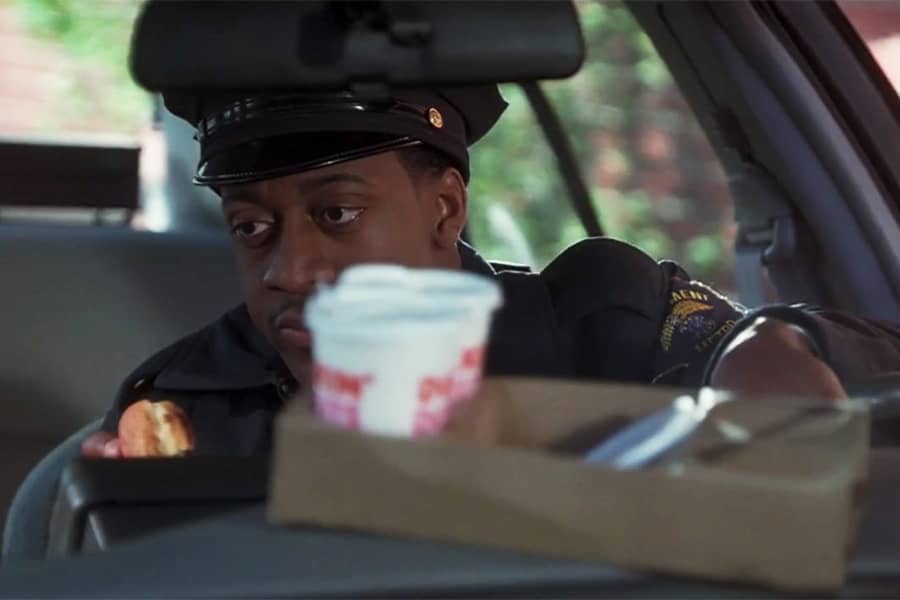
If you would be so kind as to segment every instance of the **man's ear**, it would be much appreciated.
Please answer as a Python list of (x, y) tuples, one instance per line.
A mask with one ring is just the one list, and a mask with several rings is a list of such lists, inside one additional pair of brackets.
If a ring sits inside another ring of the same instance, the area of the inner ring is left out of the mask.
[(433, 195), (436, 199), (435, 221), (433, 231), (434, 242), (439, 248), (447, 250), (455, 248), (467, 220), (467, 191), (464, 180), (458, 170), (454, 168), (447, 168), (434, 182)]

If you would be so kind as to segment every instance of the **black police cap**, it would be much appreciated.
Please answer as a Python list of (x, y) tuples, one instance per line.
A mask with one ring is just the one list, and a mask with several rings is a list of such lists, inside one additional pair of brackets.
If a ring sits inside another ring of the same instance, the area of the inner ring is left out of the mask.
[(279, 91), (257, 92), (202, 92), (178, 90), (163, 93), (165, 105), (174, 114), (196, 127), (201, 149), (200, 159), (194, 183), (213, 186), (267, 179), (322, 167), (412, 145), (424, 144), (445, 154), (469, 181), (468, 147), (483, 137), (497, 121), (507, 105), (495, 85), (434, 90), (398, 90), (389, 97), (341, 93), (303, 93)]

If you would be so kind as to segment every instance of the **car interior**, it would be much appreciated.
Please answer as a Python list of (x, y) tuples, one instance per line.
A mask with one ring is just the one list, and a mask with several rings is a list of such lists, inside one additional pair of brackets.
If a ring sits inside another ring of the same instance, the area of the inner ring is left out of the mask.
[[(166, 234), (124, 226), (142, 205), (137, 147), (0, 139), (0, 322), (6, 335), (0, 346), (0, 515), (6, 515), (0, 564), (0, 597), (242, 596), (628, 596), (741, 597), (766, 595), (762, 590), (629, 572), (607, 566), (317, 528), (285, 529), (265, 526), (266, 460), (213, 459), (174, 465), (77, 462), (81, 440), (99, 424), (124, 376), (143, 360), (241, 302), (228, 239), (216, 216), (215, 196), (185, 184), (198, 157), (189, 129), (160, 112), (157, 125), (169, 141), (167, 185), (162, 192), (176, 222)], [(900, 98), (834, 1), (644, 1), (625, 4), (669, 70), (726, 173), (734, 213), (734, 288), (740, 301), (751, 308), (773, 300), (829, 307), (876, 319), (900, 321)], [(604, 207), (595, 203), (570, 135), (540, 80), (568, 78), (581, 66), (585, 52), (574, 3), (524, 3), (514, 12), (504, 3), (354, 3), (344, 17), (358, 20), (336, 62), (322, 63), (323, 39), (301, 34), (327, 26), (312, 20), (297, 28), (297, 4), (273, 1), (265, 12), (243, 3), (150, 2), (138, 24), (130, 52), (135, 79), (151, 92), (172, 85), (243, 87), (290, 85), (318, 89), (363, 85), (501, 82), (517, 85), (557, 163), (553, 166), (568, 198), (560, 199), (586, 236), (605, 234)], [(900, 454), (891, 441), (900, 413), (888, 401), (873, 418), (874, 452), (858, 545), (854, 550), (845, 596), (900, 594), (900, 533), (893, 510), (900, 498)], [(90, 226), (5, 216), (24, 207), (90, 210)], [(896, 374), (852, 386), (849, 391), (890, 400), (900, 387)]]

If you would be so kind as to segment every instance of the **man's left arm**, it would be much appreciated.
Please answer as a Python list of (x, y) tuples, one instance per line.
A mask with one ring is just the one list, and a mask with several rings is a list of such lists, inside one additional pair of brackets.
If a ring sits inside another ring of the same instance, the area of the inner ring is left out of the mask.
[(837, 398), (846, 397), (845, 386), (882, 374), (900, 370), (900, 326), (802, 305), (772, 305), (749, 311), (699, 282), (690, 280), (678, 266), (663, 263), (660, 267), (669, 272), (668, 304), (661, 328), (655, 361), (658, 382), (689, 386), (706, 385), (755, 393), (787, 393)]
[(844, 385), (863, 381), (882, 374), (900, 370), (900, 325), (859, 318), (844, 313), (799, 306), (767, 306), (747, 314), (709, 360), (703, 382), (718, 387), (738, 389), (762, 393), (773, 392), (803, 393), (828, 397), (844, 397)]
[(644, 382), (693, 388), (706, 385), (757, 393), (786, 393), (840, 398), (846, 395), (844, 386), (900, 369), (900, 326), (806, 306), (773, 305), (750, 311), (701, 282), (695, 281), (678, 265), (669, 261), (656, 262), (633, 246), (607, 238), (591, 238), (569, 247), (542, 272), (562, 339), (567, 340), (575, 377)]

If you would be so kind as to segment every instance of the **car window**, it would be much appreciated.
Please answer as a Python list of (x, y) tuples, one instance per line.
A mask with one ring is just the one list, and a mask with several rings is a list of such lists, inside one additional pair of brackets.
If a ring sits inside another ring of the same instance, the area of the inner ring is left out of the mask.
[[(141, 3), (136, 0), (100, 0), (89, 2), (70, 0), (8, 0), (0, 3), (0, 32), (3, 50), (0, 61), (0, 142), (16, 148), (21, 144), (31, 146), (78, 147), (121, 150), (115, 159), (127, 170), (128, 157), (138, 156), (141, 193), (145, 197), (161, 179), (164, 156), (158, 131), (153, 128), (153, 105), (151, 97), (131, 81), (127, 66), (128, 43), (132, 24)], [(28, 204), (41, 198), (11, 198), (5, 196), (0, 202), (3, 219), (18, 218), (74, 224), (130, 223), (133, 212), (121, 210), (95, 210), (88, 206), (46, 206)], [(33, 162), (53, 155), (36, 153), (34, 159), (24, 152), (18, 158), (27, 170), (45, 171)], [(111, 169), (108, 165), (91, 171), (92, 175)], [(87, 166), (96, 165), (86, 152), (84, 160)], [(138, 213), (134, 222), (139, 225), (144, 217)]]
[[(725, 176), (702, 131), (654, 48), (623, 4), (619, 2), (580, 2), (578, 6), (589, 53), (584, 67), (573, 79), (543, 84), (573, 143), (605, 233), (636, 244), (653, 256), (678, 260), (694, 277), (732, 291), (732, 275), (734, 227)], [(4, 54), (0, 59), (0, 103), (13, 109), (0, 114), (0, 135), (40, 136), (44, 139), (131, 141), (141, 145), (141, 207), (131, 225), (164, 232), (171, 226), (170, 206), (162, 198), (165, 176), (165, 138), (153, 125), (153, 101), (129, 79), (126, 57), (130, 28), (141, 2), (137, 0), (100, 0), (93, 2), (50, 0), (15, 0), (0, 4), (0, 25), (5, 33)], [(472, 150), (473, 178), (470, 184), (470, 238), (487, 257), (543, 267), (562, 249), (585, 235), (529, 104), (517, 86), (506, 85), (502, 91), (511, 105), (497, 127)]]
[[(726, 177), (700, 126), (653, 46), (622, 2), (617, 2), (580, 2), (578, 7), (588, 51), (585, 65), (574, 78), (542, 84), (563, 122), (578, 157), (605, 233), (635, 244), (657, 259), (675, 259), (694, 276), (730, 292), (733, 288), (733, 247), (735, 228)], [(506, 85), (502, 90), (510, 105), (500, 123), (473, 148), (469, 235), (474, 244), (488, 257), (543, 267), (562, 249), (586, 235), (572, 208), (554, 159), (524, 95), (516, 86)]]
[(131, 24), (140, 5), (136, 0), (100, 0), (93, 2), (46, 0), (13, 0), (0, 3), (0, 30), (3, 36), (3, 51), (0, 55), (0, 101), (4, 108), (0, 113), (0, 133), (7, 135), (38, 135), (45, 138), (74, 139), (86, 137), (137, 140), (150, 122), (151, 103), (146, 93), (132, 83), (127, 68), (127, 55)]
[(900, 91), (900, 3), (895, 0), (855, 0), (851, 1), (842, 1), (838, 3), (848, 20), (866, 44), (876, 61), (895, 90)]

